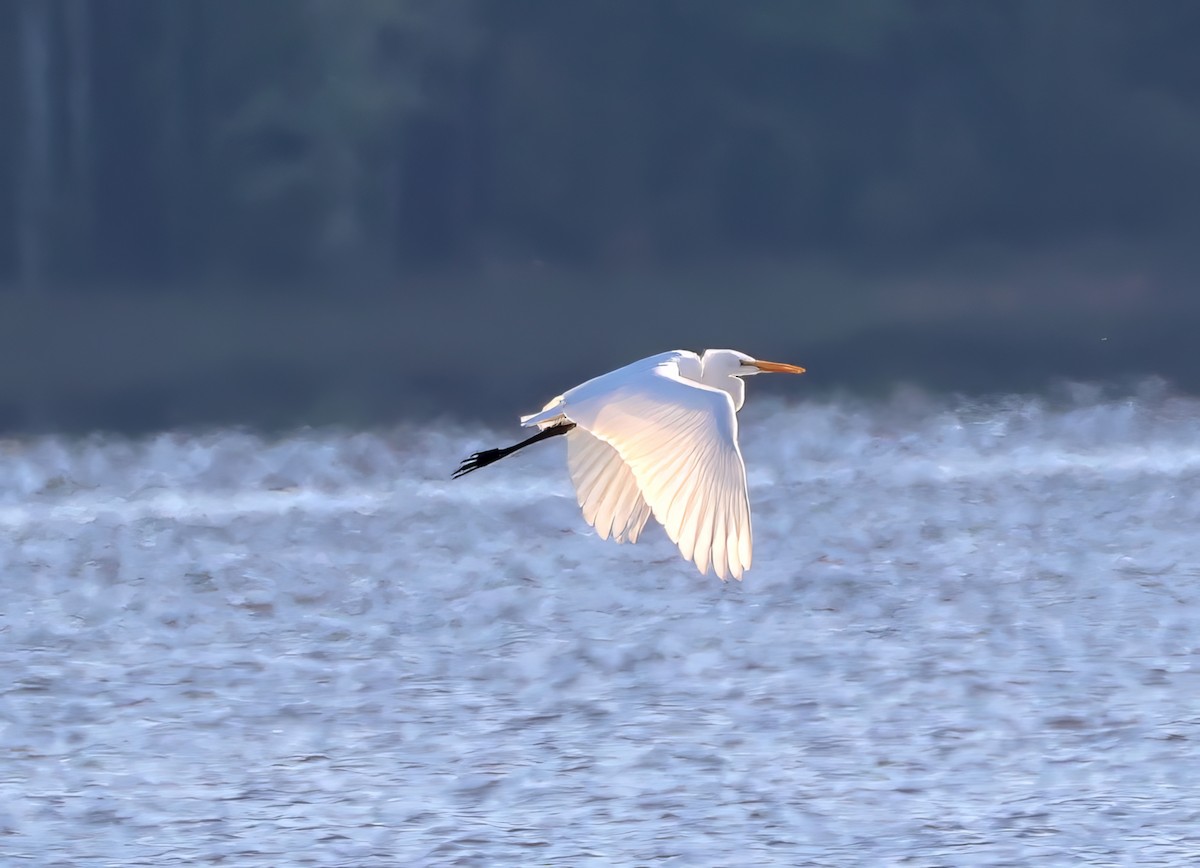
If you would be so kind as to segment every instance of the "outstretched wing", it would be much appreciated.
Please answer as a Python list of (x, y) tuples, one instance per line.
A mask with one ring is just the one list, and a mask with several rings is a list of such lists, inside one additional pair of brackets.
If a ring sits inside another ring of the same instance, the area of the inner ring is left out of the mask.
[(611, 534), (617, 543), (636, 541), (651, 513), (650, 507), (642, 497), (637, 481), (617, 451), (605, 442), (577, 426), (567, 433), (569, 470), (585, 520), (594, 527), (602, 539), (607, 539)]
[[(595, 449), (585, 449), (579, 460), (579, 478), (572, 472), (588, 521), (596, 520), (599, 531), (609, 513), (613, 529), (631, 497), (623, 472), (631, 474), (643, 499), (686, 559), (693, 560), (703, 574), (711, 567), (720, 578), (740, 578), (752, 561), (752, 533), (744, 466), (737, 442), (737, 418), (729, 394), (680, 377), (680, 354), (665, 354), (599, 377), (565, 393), (525, 423), (533, 426), (562, 415), (614, 450), (623, 464), (619, 466)], [(637, 509), (631, 509), (624, 522), (627, 532)], [(592, 460), (585, 466), (583, 460), (590, 451)], [(595, 496), (594, 515), (587, 517)]]

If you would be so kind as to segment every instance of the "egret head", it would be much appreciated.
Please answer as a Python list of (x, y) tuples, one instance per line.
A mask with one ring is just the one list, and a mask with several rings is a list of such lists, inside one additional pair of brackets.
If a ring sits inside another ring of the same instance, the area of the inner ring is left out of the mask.
[(805, 373), (805, 369), (796, 365), (759, 360), (739, 351), (726, 349), (709, 349), (703, 355), (703, 368), (707, 376), (720, 375), (741, 377), (764, 373), (783, 373), (800, 374)]

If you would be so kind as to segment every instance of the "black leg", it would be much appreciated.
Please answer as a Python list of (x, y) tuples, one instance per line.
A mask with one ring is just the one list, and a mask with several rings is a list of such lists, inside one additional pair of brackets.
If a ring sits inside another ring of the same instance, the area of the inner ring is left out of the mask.
[(574, 423), (567, 422), (544, 429), (527, 439), (510, 447), (490, 449), (475, 453), (462, 461), (458, 469), (452, 474), (452, 478), (458, 478), (468, 473), (493, 463), (525, 447), (549, 438), (564, 434), (575, 427)]

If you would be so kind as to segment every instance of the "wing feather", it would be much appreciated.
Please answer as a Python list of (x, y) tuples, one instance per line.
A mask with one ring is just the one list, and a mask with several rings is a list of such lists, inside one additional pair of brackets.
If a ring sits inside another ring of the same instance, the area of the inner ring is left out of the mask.
[(652, 510), (642, 497), (639, 490), (636, 500), (636, 504), (627, 522), (623, 533), (616, 536), (616, 541), (620, 543), (627, 540), (631, 543), (636, 543), (645, 525), (652, 514)]
[(585, 520), (596, 529), (603, 540), (612, 535), (617, 542), (635, 542), (651, 511), (643, 500), (636, 480), (616, 450), (581, 427), (577, 427), (567, 433), (569, 470)]

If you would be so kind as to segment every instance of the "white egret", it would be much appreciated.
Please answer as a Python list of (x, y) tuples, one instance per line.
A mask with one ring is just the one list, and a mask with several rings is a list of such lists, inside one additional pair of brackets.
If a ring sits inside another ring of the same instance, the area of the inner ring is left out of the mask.
[(703, 575), (711, 568), (724, 581), (731, 575), (739, 580), (752, 563), (752, 536), (745, 470), (737, 439), (737, 412), (744, 405), (744, 376), (767, 372), (802, 374), (804, 367), (758, 360), (735, 350), (709, 349), (702, 355), (680, 350), (652, 356), (587, 381), (550, 400), (541, 412), (521, 417), (523, 427), (539, 427), (539, 433), (510, 447), (477, 452), (462, 462), (453, 479), (490, 464), (526, 446), (557, 435), (567, 435), (569, 470), (585, 520), (605, 539), (635, 542), (652, 513), (685, 558), (694, 562)]

